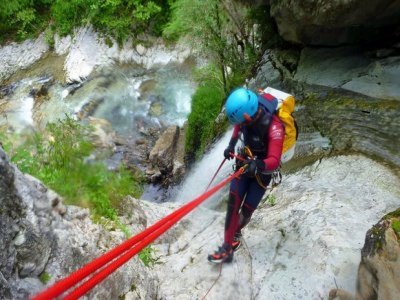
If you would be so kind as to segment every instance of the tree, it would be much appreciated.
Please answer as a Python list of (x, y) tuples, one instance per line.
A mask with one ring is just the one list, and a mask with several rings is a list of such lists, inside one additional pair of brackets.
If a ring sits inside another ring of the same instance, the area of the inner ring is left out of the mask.
[(255, 33), (253, 21), (248, 14), (249, 8), (243, 3), (236, 1), (214, 0), (177, 0), (172, 6), (172, 17), (170, 22), (164, 30), (164, 36), (171, 39), (175, 39), (184, 36), (204, 55), (212, 60), (218, 67), (221, 74), (223, 88), (226, 94), (233, 85), (237, 84), (233, 78), (232, 74), (246, 74), (255, 60), (259, 53), (258, 47), (259, 39)]

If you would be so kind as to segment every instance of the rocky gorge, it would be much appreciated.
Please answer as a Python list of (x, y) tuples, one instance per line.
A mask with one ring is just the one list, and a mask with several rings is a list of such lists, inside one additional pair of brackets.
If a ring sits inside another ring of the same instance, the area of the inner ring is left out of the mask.
[[(327, 299), (330, 290), (336, 287), (356, 294), (357, 269), (361, 258), (365, 266), (383, 272), (379, 260), (388, 259), (392, 276), (374, 277), (371, 283), (380, 299), (391, 299), (399, 293), (400, 267), (398, 213), (383, 217), (400, 207), (399, 153), (400, 145), (400, 50), (395, 28), (398, 28), (398, 1), (387, 1), (386, 5), (368, 26), (360, 26), (371, 13), (351, 15), (351, 10), (360, 5), (360, 0), (338, 5), (339, 1), (307, 1), (296, 6), (287, 1), (268, 1), (280, 34), (285, 40), (304, 45), (285, 49), (266, 50), (255, 75), (248, 83), (249, 87), (258, 88), (266, 84), (292, 93), (298, 101), (296, 116), (300, 130), (296, 157), (287, 168), (282, 184), (269, 193), (244, 234), (245, 245), (235, 256), (235, 264), (223, 266), (221, 277), (207, 295), (220, 270), (207, 264), (206, 257), (222, 240), (224, 215), (223, 194), (183, 220), (154, 243), (158, 263), (152, 268), (145, 267), (139, 259), (134, 259), (86, 296), (98, 299), (197, 299), (205, 297), (213, 299)], [(20, 172), (1, 150), (0, 171), (1, 229), (0, 298), (23, 299), (38, 292), (124, 240), (124, 234), (118, 229), (92, 223), (89, 212), (77, 207), (63, 205), (61, 198), (34, 178)], [(174, 125), (142, 130), (141, 137), (134, 140), (122, 139), (100, 121), (98, 136), (102, 145), (124, 154), (123, 161), (135, 168), (143, 168), (151, 182), (181, 182), (177, 189), (190, 191), (170, 201), (156, 204), (149, 199), (126, 199), (126, 215), (119, 216), (133, 233), (137, 233), (200, 193), (206, 186), (195, 173), (195, 168), (210, 173), (221, 160), (226, 137), (212, 145), (209, 155), (186, 172), (183, 151), (184, 126)], [(8, 105), (7, 100), (13, 89), (13, 82), (22, 79), (17, 71), (47, 56), (62, 62), (53, 76), (64, 83), (68, 91), (73, 93), (99, 70), (117, 64), (137, 63), (145, 69), (172, 61), (183, 62), (191, 52), (187, 48), (167, 49), (161, 45), (148, 49), (143, 46), (117, 48), (105, 46), (90, 28), (84, 28), (72, 38), (56, 39), (55, 50), (50, 53), (43, 37), (20, 44), (13, 44), (0, 49), (2, 87), (0, 91), (0, 107)], [(385, 45), (364, 46), (359, 39), (366, 40), (370, 29), (377, 33), (384, 30), (392, 29)], [(349, 16), (341, 27), (331, 28), (328, 19), (345, 12)], [(37, 75), (44, 76), (51, 66), (39, 66)], [(377, 288), (380, 279), (388, 293), (383, 296)], [(384, 233), (373, 230), (384, 223)], [(222, 171), (225, 176), (230, 172), (228, 167)], [(372, 11), (375, 5), (364, 5)]]

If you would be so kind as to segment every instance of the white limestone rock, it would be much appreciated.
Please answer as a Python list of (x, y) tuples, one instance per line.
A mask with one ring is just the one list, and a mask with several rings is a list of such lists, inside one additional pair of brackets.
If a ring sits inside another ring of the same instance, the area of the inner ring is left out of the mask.
[[(206, 299), (326, 299), (330, 289), (337, 283), (339, 287), (354, 292), (358, 265), (360, 260), (360, 250), (363, 246), (366, 232), (373, 225), (386, 213), (398, 207), (400, 202), (400, 179), (385, 167), (372, 160), (362, 156), (340, 156), (323, 160), (290, 175), (286, 175), (281, 185), (272, 191), (277, 203), (274, 207), (262, 203), (248, 226), (244, 231), (244, 247), (235, 254), (234, 263), (223, 265), (221, 276), (208, 295)], [(225, 213), (211, 210), (204, 207), (196, 210), (163, 236), (155, 245), (162, 264), (157, 265), (156, 269), (159, 279), (158, 295), (163, 299), (202, 299), (219, 275), (219, 268), (207, 262), (206, 257), (222, 243)], [(166, 203), (156, 206), (149, 203), (145, 209), (150, 224), (178, 206)]]

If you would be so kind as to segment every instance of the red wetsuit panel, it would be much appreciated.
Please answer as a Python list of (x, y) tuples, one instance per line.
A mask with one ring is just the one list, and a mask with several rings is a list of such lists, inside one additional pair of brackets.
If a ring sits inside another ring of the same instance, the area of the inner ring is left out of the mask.
[(266, 164), (266, 170), (272, 171), (279, 167), (280, 162), (282, 153), (283, 145), (285, 134), (284, 127), (278, 116), (274, 115), (271, 122), (269, 129), (268, 136), (268, 141), (266, 141), (267, 149), (267, 155), (263, 162)]
[(231, 139), (237, 140), (239, 138), (240, 130), (240, 125), (234, 125), (234, 128)]

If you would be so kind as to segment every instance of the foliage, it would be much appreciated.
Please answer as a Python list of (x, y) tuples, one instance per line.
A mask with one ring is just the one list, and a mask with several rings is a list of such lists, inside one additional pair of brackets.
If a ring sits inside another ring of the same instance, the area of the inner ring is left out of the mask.
[(46, 272), (42, 272), (39, 277), (40, 281), (44, 284), (46, 284), (50, 281), (51, 277), (51, 275), (50, 274)]
[(393, 220), (392, 223), (392, 227), (395, 232), (399, 238), (400, 236), (400, 220)]
[(189, 157), (194, 156), (198, 158), (203, 154), (206, 146), (211, 142), (214, 137), (223, 131), (226, 127), (219, 127), (217, 123), (214, 122), (219, 113), (224, 100), (225, 96), (222, 86), (218, 81), (212, 78), (203, 80), (192, 97), (192, 110), (188, 118), (188, 126), (185, 143), (185, 151)]
[(0, 2), (0, 36), (4, 38), (23, 40), (37, 35), (50, 25), (51, 31), (57, 32), (62, 36), (72, 33), (75, 27), (91, 24), (99, 31), (105, 34), (105, 36), (115, 38), (120, 44), (128, 37), (132, 35), (137, 35), (143, 32), (148, 32), (154, 34), (161, 34), (162, 27), (168, 20), (170, 9), (170, 4), (174, 1), (150, 0), (73, 0), (66, 1), (61, 0), (11, 0)]
[(119, 172), (109, 172), (104, 164), (94, 162), (89, 164), (85, 162), (93, 150), (93, 146), (89, 141), (90, 129), (83, 126), (68, 116), (64, 120), (60, 120), (56, 123), (48, 123), (45, 134), (36, 134), (24, 144), (16, 148), (11, 154), (11, 159), (22, 171), (30, 174), (40, 179), (48, 186), (64, 197), (67, 204), (72, 204), (91, 208), (94, 214), (117, 221), (117, 210), (121, 201), (127, 194), (138, 198), (141, 193), (141, 180), (132, 176), (127, 170), (121, 167)]
[(161, 7), (153, 1), (135, 0), (110, 0), (106, 1), (92, 0), (77, 0), (73, 1), (55, 0), (52, 8), (52, 12), (55, 24), (60, 34), (65, 35), (71, 33), (73, 28), (90, 23), (98, 30), (109, 36), (115, 37), (120, 44), (129, 36), (133, 33), (138, 33), (142, 32), (149, 26), (149, 22), (153, 16), (161, 13)]
[(260, 39), (254, 30), (254, 24), (255, 20), (250, 17), (250, 9), (240, 1), (210, 0), (177, 0), (172, 6), (172, 16), (171, 20), (164, 29), (164, 37), (171, 39), (176, 39), (182, 36), (187, 37), (200, 52), (210, 58), (221, 74), (225, 94), (233, 87), (228, 78), (229, 74), (242, 74), (246, 77), (251, 69), (251, 67), (261, 54), (261, 49), (257, 46), (260, 41)]
[(269, 204), (271, 206), (275, 206), (276, 204), (276, 196), (273, 194), (269, 194), (266, 199), (267, 204)]
[(28, 0), (9, 0), (5, 1), (0, 1), (0, 43), (3, 43), (7, 38), (22, 40), (31, 37), (35, 34), (39, 34), (47, 25), (49, 17), (50, 5), (53, 0), (38, 0), (34, 1)]
[(155, 253), (156, 251), (153, 247), (149, 246), (145, 248), (138, 254), (140, 258), (146, 267), (151, 267), (158, 263), (159, 258), (155, 257)]

